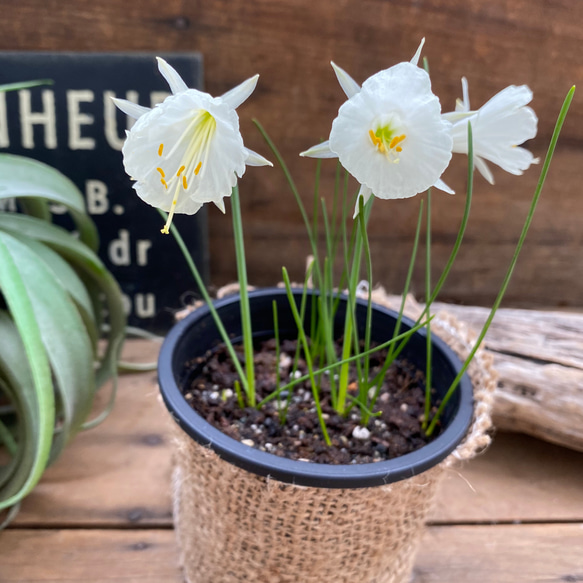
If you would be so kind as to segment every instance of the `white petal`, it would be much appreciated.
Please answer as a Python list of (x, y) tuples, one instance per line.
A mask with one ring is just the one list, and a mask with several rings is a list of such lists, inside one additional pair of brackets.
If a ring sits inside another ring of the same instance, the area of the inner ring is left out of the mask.
[(462, 76), (462, 92), (463, 98), (456, 100), (456, 105), (455, 112), (470, 112), (470, 103), (469, 98), (468, 83), (466, 78)]
[(410, 62), (414, 65), (417, 66), (421, 55), (421, 52), (425, 42), (425, 37), (423, 37), (419, 46), (416, 52)]
[(271, 162), (259, 154), (253, 151), (246, 147), (245, 149), (248, 155), (246, 162), (245, 162), (247, 166), (274, 166)]
[(112, 97), (114, 104), (124, 113), (132, 118), (137, 119), (146, 113), (150, 112), (150, 108), (145, 107), (134, 103), (130, 101), (123, 99)]
[(458, 104), (456, 102), (456, 111), (442, 114), (442, 118), (448, 121), (453, 124), (458, 123), (456, 122), (463, 121), (469, 119), (473, 116), (476, 116), (477, 112), (473, 111), (462, 111), (457, 109)]
[(336, 75), (338, 81), (341, 87), (349, 99), (360, 91), (360, 87), (352, 77), (341, 68), (337, 66), (334, 62), (330, 62)]
[(488, 166), (484, 160), (478, 156), (474, 156), (474, 166), (480, 173), (491, 185), (495, 184), (493, 175)]
[(371, 189), (364, 185), (361, 185), (356, 201), (355, 210), (353, 215), (353, 219), (356, 219), (359, 213), (359, 201), (361, 197), (363, 200), (363, 205), (365, 205), (373, 194)]
[(238, 108), (253, 92), (258, 82), (259, 75), (255, 75), (221, 96), (221, 99), (234, 109)]
[(434, 184), (433, 186), (438, 189), (449, 194), (454, 195), (455, 191), (452, 189), (444, 182), (440, 179), (438, 179)]
[(318, 144), (299, 154), (303, 157), (320, 158), (336, 158), (339, 156), (331, 150), (329, 141), (325, 141)]
[(181, 77), (173, 67), (168, 64), (165, 60), (160, 57), (155, 57), (157, 58), (159, 70), (168, 83), (173, 95), (187, 90), (188, 87)]
[(224, 214), (226, 212), (224, 200), (222, 197), (221, 199), (212, 201), (219, 210)]

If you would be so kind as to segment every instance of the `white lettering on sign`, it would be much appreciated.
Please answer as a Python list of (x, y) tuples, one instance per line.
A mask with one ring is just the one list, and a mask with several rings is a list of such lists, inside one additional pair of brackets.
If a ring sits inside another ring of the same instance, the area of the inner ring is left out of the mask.
[[(118, 231), (118, 238), (111, 241), (108, 250), (108, 255), (110, 260), (114, 265), (121, 266), (127, 266), (131, 264), (132, 260), (130, 234), (127, 229), (122, 229)], [(135, 248), (136, 257), (136, 261), (139, 266), (146, 266), (148, 263), (148, 252), (152, 245), (151, 240), (137, 240)]]
[(82, 136), (82, 130), (81, 126), (88, 125), (92, 125), (94, 121), (94, 116), (86, 113), (82, 113), (80, 107), (80, 103), (92, 103), (94, 100), (94, 92), (90, 90), (67, 90), (67, 104), (69, 128), (69, 137), (68, 144), (70, 149), (75, 150), (90, 150), (95, 149), (95, 141), (93, 137)]
[(155, 316), (155, 297), (153, 293), (144, 294), (138, 293), (135, 297), (135, 311), (137, 316), (141, 318), (149, 318)]
[(85, 185), (85, 190), (88, 213), (94, 215), (101, 215), (106, 213), (109, 209), (108, 189), (106, 184), (102, 181), (93, 179), (94, 180), (86, 180)]
[(0, 92), (0, 147), (4, 148), (9, 147), (10, 144), (8, 130), (7, 114), (6, 101), (6, 92)]
[(156, 316), (156, 299), (154, 293), (138, 293), (132, 298), (126, 294), (122, 294), (122, 300), (126, 316), (130, 316), (134, 312), (137, 317), (142, 318), (150, 318)]
[(152, 246), (152, 242), (149, 240), (138, 240), (136, 247), (137, 257), (137, 264), (140, 266), (144, 266), (148, 264), (148, 251)]
[(126, 316), (127, 316), (131, 315), (132, 309), (132, 301), (130, 297), (127, 294), (123, 293), (122, 296), (122, 300), (124, 312)]
[(27, 149), (33, 149), (35, 145), (33, 127), (35, 125), (40, 125), (44, 126), (44, 144), (47, 149), (55, 149), (57, 145), (56, 120), (54, 92), (51, 90), (42, 90), (41, 97), (43, 109), (41, 112), (32, 112), (31, 107), (31, 94), (30, 90), (21, 90), (18, 92), (19, 98), (19, 103), (22, 146)]
[[(125, 131), (123, 137), (120, 137), (120, 133), (118, 129), (117, 118), (117, 109), (111, 97), (117, 97), (114, 91), (103, 91), (104, 111), (104, 128), (106, 140), (112, 149), (120, 151), (125, 140)], [(139, 94), (135, 91), (127, 91), (125, 97), (127, 100), (137, 104), (139, 100)], [(126, 129), (130, 130), (136, 120), (129, 116), (126, 116)]]
[(127, 266), (130, 265), (130, 244), (129, 231), (126, 229), (121, 229), (118, 233), (119, 238), (111, 241), (108, 252), (110, 260), (113, 264), (118, 266), (123, 265)]
[[(27, 89), (18, 91), (21, 138), (22, 148), (35, 149), (34, 126), (39, 125), (43, 127), (44, 146), (48, 149), (57, 149), (57, 137), (55, 95), (53, 90), (43, 90), (41, 94), (42, 110), (32, 112), (31, 91)], [(68, 133), (68, 145), (71, 150), (94, 150), (96, 146), (95, 136), (86, 135), (87, 126), (94, 126), (95, 118), (93, 114), (85, 111), (84, 104), (91, 104), (95, 102), (95, 92), (88, 89), (66, 90)], [(113, 150), (121, 151), (125, 139), (124, 130), (118, 127), (118, 114), (111, 98), (116, 96), (115, 92), (108, 90), (103, 91), (104, 134), (108, 144)], [(0, 148), (10, 148), (8, 120), (13, 115), (8, 110), (5, 92), (0, 92)], [(153, 107), (162, 102), (172, 94), (166, 91), (151, 91), (150, 96), (150, 106)], [(128, 90), (125, 95), (126, 100), (139, 104), (139, 93), (134, 90)], [(125, 129), (131, 129), (136, 120), (127, 115)]]

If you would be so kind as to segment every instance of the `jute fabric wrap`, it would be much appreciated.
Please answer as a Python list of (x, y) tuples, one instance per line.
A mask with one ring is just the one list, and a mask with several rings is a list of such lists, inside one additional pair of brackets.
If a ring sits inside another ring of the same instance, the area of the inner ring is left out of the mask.
[[(260, 583), (409, 583), (417, 545), (422, 534), (426, 518), (431, 509), (439, 480), (447, 468), (456, 461), (469, 459), (486, 448), (489, 443), (490, 414), (495, 381), (491, 359), (479, 350), (469, 370), (474, 387), (475, 407), (474, 420), (466, 438), (451, 455), (437, 466), (415, 477), (378, 487), (361, 489), (327, 489), (289, 485), (249, 473), (224, 461), (209, 449), (196, 443), (176, 427), (174, 431), (176, 448), (173, 479), (174, 497), (174, 521), (185, 578), (188, 583), (235, 583), (243, 581)], [(441, 313), (432, 321), (432, 329), (463, 358), (473, 346), (473, 335), (465, 326), (446, 313)], [(395, 308), (383, 290), (375, 290), (372, 297), (376, 303)], [(421, 308), (409, 297), (405, 313), (415, 319)]]

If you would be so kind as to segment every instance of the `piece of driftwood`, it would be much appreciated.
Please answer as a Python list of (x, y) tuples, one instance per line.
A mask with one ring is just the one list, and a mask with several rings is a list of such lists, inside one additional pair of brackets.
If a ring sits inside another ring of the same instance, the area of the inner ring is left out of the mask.
[[(494, 406), (494, 423), (497, 428), (526, 433), (583, 452), (583, 314), (571, 312), (543, 311), (515, 309), (499, 309), (485, 339), (486, 348), (494, 357), (495, 369), (500, 374)], [(434, 311), (446, 310), (475, 330), (479, 332), (489, 313), (489, 309), (477, 307), (435, 303)]]

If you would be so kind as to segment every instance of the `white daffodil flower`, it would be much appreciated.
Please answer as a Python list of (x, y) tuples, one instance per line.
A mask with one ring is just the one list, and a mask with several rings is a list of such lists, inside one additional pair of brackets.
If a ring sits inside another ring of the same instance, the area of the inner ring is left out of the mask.
[(239, 129), (239, 120), (235, 109), (249, 97), (256, 86), (258, 74), (220, 97), (214, 97), (204, 92), (188, 88), (177, 72), (162, 59), (158, 58), (159, 70), (168, 83), (173, 94), (152, 110), (121, 99), (113, 99), (118, 108), (137, 120), (129, 132), (122, 150), (125, 170), (136, 182), (133, 186), (139, 197), (149, 204), (168, 212), (169, 216), (162, 232), (167, 234), (175, 213), (194, 214), (207, 202), (211, 202), (224, 212), (224, 197), (230, 196), (238, 178), (244, 174), (246, 166), (272, 165), (268, 160), (245, 147)]
[(532, 91), (526, 86), (509, 86), (497, 94), (478, 110), (471, 111), (467, 80), (462, 77), (462, 89), (463, 99), (457, 100), (455, 112), (444, 114), (444, 118), (452, 123), (453, 153), (468, 154), (467, 124), (471, 121), (473, 141), (474, 165), (489, 183), (494, 184), (494, 178), (485, 160), (492, 162), (511, 174), (520, 175), (531, 165), (539, 161), (530, 151), (518, 146), (527, 140), (534, 138), (537, 132), (537, 116), (527, 104), (532, 100)]
[(429, 75), (417, 66), (422, 44), (410, 63), (401, 63), (368, 78), (361, 87), (344, 71), (332, 63), (337, 78), (348, 99), (340, 108), (337, 117), (333, 122), (329, 140), (311, 148), (300, 155), (320, 158), (337, 157), (345, 168), (361, 183), (360, 195), (367, 201), (372, 194), (383, 199), (404, 198), (411, 197), (433, 186), (452, 191), (440, 181), (440, 177), (451, 159), (453, 142), (451, 134), (451, 124), (442, 118), (439, 99), (432, 93)]

